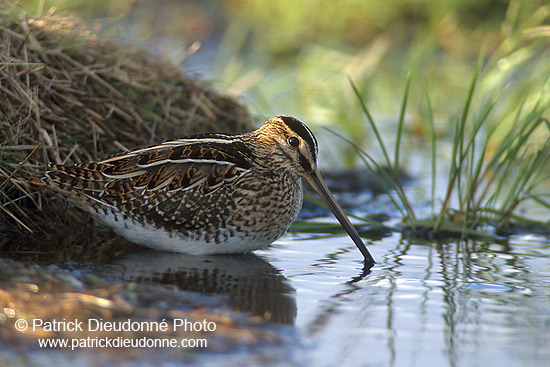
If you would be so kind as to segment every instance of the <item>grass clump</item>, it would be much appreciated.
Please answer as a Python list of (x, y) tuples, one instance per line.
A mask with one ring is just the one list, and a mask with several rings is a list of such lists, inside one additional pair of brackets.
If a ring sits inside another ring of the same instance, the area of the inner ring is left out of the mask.
[[(434, 238), (449, 237), (486, 239), (525, 230), (550, 236), (549, 223), (517, 214), (522, 203), (530, 200), (546, 209), (550, 209), (548, 192), (537, 190), (547, 177), (550, 154), (550, 121), (545, 117), (550, 107), (550, 77), (539, 91), (517, 102), (511, 119), (495, 120), (493, 115), (500, 107), (503, 91), (502, 87), (476, 109), (476, 99), (481, 78), (482, 64), (480, 59), (474, 73), (460, 114), (455, 118), (450, 135), (452, 139), (447, 174), (447, 185), (443, 197), (436, 197), (436, 173), (441, 163), (437, 150), (440, 145), (435, 131), (433, 115), (429, 94), (425, 93), (427, 106), (424, 118), (428, 127), (431, 152), (431, 216), (420, 219), (399, 179), (398, 172), (402, 169), (400, 158), (403, 154), (401, 144), (405, 122), (405, 113), (409, 96), (410, 78), (407, 82), (399, 116), (392, 159), (387, 143), (382, 139), (377, 126), (358, 88), (352, 85), (382, 153), (382, 165), (363, 150), (355, 146), (361, 158), (387, 192), (402, 216), (402, 230), (414, 236)], [(383, 165), (391, 167), (390, 172), (379, 169)], [(487, 232), (490, 227), (493, 231)]]
[[(45, 232), (50, 233), (56, 229), (63, 232), (66, 221), (82, 219), (76, 210), (59, 203), (60, 199), (44, 200), (47, 193), (29, 194), (13, 180), (14, 176), (38, 175), (49, 163), (68, 164), (94, 160), (106, 155), (184, 135), (211, 131), (230, 132), (243, 132), (254, 128), (253, 119), (245, 107), (233, 98), (217, 92), (198, 79), (181, 73), (177, 68), (161, 58), (146, 51), (134, 48), (101, 34), (98, 29), (73, 18), (46, 16), (28, 19), (18, 7), (0, 5), (0, 227), (3, 234), (27, 232), (50, 226)], [(35, 213), (38, 208), (46, 213)]]

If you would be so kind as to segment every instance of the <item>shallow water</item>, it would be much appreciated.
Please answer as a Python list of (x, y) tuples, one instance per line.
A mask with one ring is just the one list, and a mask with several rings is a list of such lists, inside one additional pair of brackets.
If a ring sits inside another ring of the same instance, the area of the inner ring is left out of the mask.
[(370, 248), (379, 263), (368, 275), (361, 278), (361, 266), (356, 262), (358, 254), (345, 237), (328, 241), (284, 240), (276, 245), (277, 249), (262, 252), (274, 266), (284, 268), (283, 272), (296, 292), (297, 315), (296, 325), (313, 348), (308, 354), (314, 365), (325, 366), (341, 365), (358, 366), (535, 366), (548, 365), (550, 358), (550, 271), (549, 244), (547, 240), (527, 237), (512, 239), (507, 245), (464, 243), (441, 245), (412, 243), (402, 240), (399, 234), (380, 241)]
[[(242, 365), (244, 360), (251, 365), (380, 366), (550, 366), (550, 246), (548, 239), (532, 236), (516, 237), (502, 243), (458, 242), (446, 244), (420, 243), (403, 239), (401, 234), (396, 234), (370, 243), (369, 247), (378, 263), (370, 272), (365, 272), (360, 261), (361, 255), (347, 236), (314, 239), (303, 234), (288, 234), (268, 249), (244, 256), (189, 256), (149, 250), (132, 251), (105, 264), (71, 264), (74, 273), (87, 272), (104, 279), (159, 286), (170, 292), (190, 291), (221, 296), (217, 302), (244, 313), (262, 316), (269, 321), (265, 327), (274, 326), (284, 342), (264, 345), (261, 349), (203, 350), (194, 354), (193, 365), (214, 365), (220, 361), (227, 365)], [(89, 365), (90, 350), (74, 351), (36, 350), (30, 349), (28, 365), (37, 365), (47, 355), (48, 361), (59, 360), (58, 364)], [(161, 361), (167, 365), (178, 365), (172, 354), (164, 357), (149, 349), (139, 362), (133, 359), (117, 361), (134, 365), (147, 365), (147, 361)], [(109, 365), (113, 362), (107, 355), (93, 359), (97, 365)]]
[[(324, 239), (308, 239), (302, 235), (288, 235), (270, 248), (245, 257), (233, 256), (198, 258), (150, 251), (128, 255), (105, 267), (99, 274), (135, 281), (177, 285), (181, 289), (231, 295), (231, 306), (235, 309), (271, 317), (271, 322), (294, 325), (300, 343), (284, 347), (293, 351), (290, 364), (324, 366), (536, 366), (549, 365), (550, 354), (550, 245), (546, 239), (526, 236), (512, 239), (504, 244), (461, 242), (450, 244), (425, 244), (409, 242), (396, 234), (368, 246), (379, 263), (369, 274), (364, 274), (359, 253), (347, 237)], [(204, 353), (202, 361), (206, 364), (218, 360), (221, 356)], [(283, 359), (266, 360), (266, 365), (283, 363)], [(204, 274), (201, 282), (193, 274)]]

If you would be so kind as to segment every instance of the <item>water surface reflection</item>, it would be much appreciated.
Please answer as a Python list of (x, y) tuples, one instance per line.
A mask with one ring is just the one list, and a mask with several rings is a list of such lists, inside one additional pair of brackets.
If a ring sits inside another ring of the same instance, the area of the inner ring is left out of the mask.
[(175, 287), (181, 290), (229, 296), (228, 304), (234, 309), (263, 317), (271, 322), (290, 324), (294, 323), (296, 312), (296, 304), (294, 294), (294, 290), (275, 267), (261, 257), (251, 253), (246, 255), (232, 255), (194, 256), (150, 250), (146, 250), (138, 252), (127, 254), (100, 269), (100, 275), (115, 277), (122, 280), (143, 283), (152, 283)]
[[(550, 287), (549, 241), (542, 239), (527, 243), (521, 238), (501, 243), (462, 242), (447, 244), (424, 244), (402, 239), (399, 234), (370, 246), (380, 263), (373, 272), (359, 281), (355, 281), (360, 266), (353, 260), (356, 255), (352, 248), (344, 246), (337, 256), (319, 241), (288, 241), (272, 254), (272, 263), (282, 269), (296, 289), (298, 304), (297, 324), (318, 348), (311, 356), (315, 365), (326, 366), (341, 364), (353, 366), (409, 366), (420, 365), (479, 366), (545, 365), (550, 358)], [(295, 255), (299, 252), (303, 254), (300, 265)]]
[[(304, 365), (327, 366), (343, 365), (350, 366), (538, 366), (547, 364), (550, 357), (550, 246), (548, 239), (535, 237), (517, 237), (501, 243), (459, 242), (443, 244), (423, 243), (404, 238), (398, 233), (370, 243), (369, 248), (379, 263), (370, 273), (364, 273), (360, 254), (348, 237), (310, 238), (302, 234), (288, 235), (268, 249), (244, 256), (192, 256), (132, 248), (114, 257), (99, 256), (95, 265), (88, 266), (93, 253), (76, 247), (77, 253), (69, 256), (70, 245), (58, 261), (69, 262), (76, 278), (82, 270), (105, 279), (115, 279), (114, 284), (133, 282), (155, 287), (165, 293), (159, 300), (182, 290), (219, 296), (213, 298), (235, 310), (263, 317), (274, 323), (285, 323), (278, 329), (292, 330), (292, 335), (299, 335), (300, 340), (285, 344), (283, 359), (294, 353), (293, 362), (304, 360)], [(24, 258), (32, 262), (52, 261), (47, 252), (33, 252)], [(269, 355), (281, 355), (280, 346), (270, 345), (265, 349)], [(202, 354), (207, 362), (219, 359), (219, 355), (206, 350)], [(154, 307), (150, 302), (138, 301), (137, 306)], [(75, 257), (87, 260), (81, 270)], [(274, 325), (268, 323), (261, 326), (267, 329)], [(36, 249), (37, 243), (28, 243), (31, 247)], [(304, 352), (303, 343), (311, 347)]]

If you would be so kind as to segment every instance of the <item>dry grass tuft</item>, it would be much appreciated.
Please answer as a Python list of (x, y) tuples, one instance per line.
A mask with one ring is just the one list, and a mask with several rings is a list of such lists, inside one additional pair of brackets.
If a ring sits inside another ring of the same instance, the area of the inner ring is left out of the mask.
[(64, 164), (95, 160), (106, 155), (184, 135), (209, 131), (228, 132), (242, 132), (253, 128), (252, 119), (246, 108), (232, 98), (216, 92), (203, 82), (182, 74), (179, 70), (160, 58), (146, 51), (133, 48), (100, 34), (98, 30), (76, 19), (50, 16), (38, 19), (27, 19), (23, 13), (5, 7), (0, 11), (0, 232), (9, 233), (49, 232), (53, 224), (61, 232), (68, 223), (80, 223), (87, 219), (70, 206), (62, 205), (62, 198), (44, 200), (47, 193), (27, 193), (12, 178), (40, 174), (49, 163)]

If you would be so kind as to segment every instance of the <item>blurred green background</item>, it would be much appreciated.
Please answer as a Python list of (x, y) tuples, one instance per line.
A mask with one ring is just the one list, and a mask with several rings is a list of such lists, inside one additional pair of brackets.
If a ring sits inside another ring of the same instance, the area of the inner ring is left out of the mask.
[[(538, 99), (549, 110), (550, 40), (550, 4), (545, 0), (335, 0), (213, 0), (193, 1), (161, 0), (157, 1), (137, 0), (24, 0), (16, 2), (31, 15), (44, 14), (75, 15), (100, 24), (104, 30), (163, 53), (186, 71), (202, 74), (204, 79), (212, 80), (216, 88), (244, 99), (254, 113), (266, 117), (278, 114), (290, 114), (299, 117), (320, 133), (319, 126), (330, 126), (362, 147), (368, 147), (371, 134), (349, 80), (356, 84), (377, 120), (387, 127), (384, 132), (389, 136), (393, 135), (408, 74), (412, 79), (406, 119), (407, 141), (422, 146), (428, 133), (427, 118), (434, 118), (437, 135), (446, 136), (464, 103), (478, 55), (483, 55), (484, 69), (472, 104), (479, 107), (501, 93), (499, 108), (494, 110), (492, 119), (510, 130), (526, 106)], [(356, 155), (351, 147), (341, 144), (336, 164), (354, 165)]]

